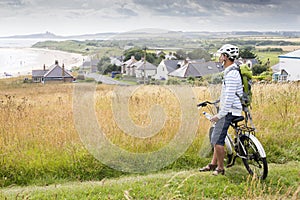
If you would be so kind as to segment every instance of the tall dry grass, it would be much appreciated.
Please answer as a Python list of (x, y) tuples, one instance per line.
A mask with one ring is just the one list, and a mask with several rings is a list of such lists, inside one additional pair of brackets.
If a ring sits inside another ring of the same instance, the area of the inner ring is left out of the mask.
[[(108, 169), (90, 155), (85, 148), (80, 139), (73, 122), (72, 97), (74, 84), (23, 84), (17, 80), (0, 80), (0, 177), (0, 185), (4, 186), (12, 184), (28, 184), (32, 182), (51, 183), (56, 179), (87, 180), (118, 175), (118, 173)], [(150, 123), (149, 110), (155, 104), (161, 105), (167, 117), (163, 128), (154, 136), (150, 138), (137, 138), (124, 134), (113, 119), (112, 104), (113, 86), (99, 85), (96, 90), (95, 101), (97, 119), (101, 127), (111, 141), (122, 148), (134, 152), (146, 152), (156, 150), (166, 145), (176, 133), (180, 125), (181, 117), (179, 101), (173, 93), (162, 86), (148, 86), (142, 87), (131, 96), (128, 102), (130, 117), (137, 126), (146, 126)], [(252, 112), (258, 132), (257, 136), (263, 144), (267, 153), (269, 161), (282, 163), (293, 160), (299, 161), (300, 152), (298, 135), (300, 131), (299, 124), (300, 111), (299, 107), (299, 84), (295, 83), (283, 84), (255, 85), (253, 89), (253, 107)], [(198, 159), (198, 154), (210, 124), (207, 120), (199, 117), (199, 125), (196, 139), (182, 158), (175, 162), (176, 167), (197, 167), (202, 160)], [(194, 90), (196, 102), (214, 98), (217, 90), (203, 87), (195, 87)]]

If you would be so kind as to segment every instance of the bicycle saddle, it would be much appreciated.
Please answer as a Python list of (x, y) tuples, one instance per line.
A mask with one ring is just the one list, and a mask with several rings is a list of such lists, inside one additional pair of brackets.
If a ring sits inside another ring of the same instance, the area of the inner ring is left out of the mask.
[(240, 116), (232, 120), (232, 123), (236, 123), (244, 120), (244, 116)]

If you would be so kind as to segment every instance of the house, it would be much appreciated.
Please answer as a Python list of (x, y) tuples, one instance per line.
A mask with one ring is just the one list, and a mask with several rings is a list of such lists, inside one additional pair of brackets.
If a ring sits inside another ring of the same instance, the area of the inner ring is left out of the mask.
[(273, 73), (272, 77), (272, 81), (278, 82), (282, 82), (287, 81), (288, 73), (284, 70), (286, 69), (280, 69), (280, 63), (278, 63), (274, 65), (271, 68)]
[(132, 57), (128, 60), (124, 62), (123, 63), (121, 70), (121, 73), (124, 74), (128, 75), (129, 76), (135, 76), (135, 70), (136, 66), (135, 68), (134, 63), (138, 62), (137, 61), (134, 56), (130, 56)]
[(123, 65), (123, 61), (122, 63), (123, 57), (121, 56), (119, 57), (110, 57), (110, 63), (113, 65), (115, 65), (119, 67)]
[(177, 60), (177, 58), (174, 54), (176, 53), (170, 52), (168, 53), (170, 54), (165, 55), (165, 59), (170, 60)]
[(300, 49), (283, 55), (278, 56), (279, 58), (279, 71), (280, 73), (278, 79), (281, 81), (296, 81), (300, 80)]
[(32, 81), (36, 83), (43, 82), (44, 80), (44, 75), (50, 70), (46, 69), (46, 66), (44, 65), (42, 70), (32, 70)]
[(97, 64), (99, 63), (99, 59), (86, 59), (88, 60), (84, 60), (84, 61), (81, 67), (80, 66), (80, 71), (83, 72), (88, 73), (86, 72), (96, 73), (98, 71)]
[(258, 60), (254, 58), (252, 59), (247, 59), (240, 58), (234, 62), (239, 65), (246, 64), (250, 67), (251, 70), (255, 65), (259, 64)]
[(189, 62), (185, 64), (181, 67), (170, 73), (169, 72), (169, 76), (180, 78), (185, 78), (192, 77), (199, 78), (207, 75), (220, 73), (223, 69), (221, 66), (221, 64), (217, 62), (210, 61), (208, 62)]
[(136, 67), (135, 71), (136, 77), (137, 78), (143, 78), (145, 76), (147, 78), (151, 78), (155, 76), (157, 68), (156, 66), (146, 61), (145, 63), (143, 58), (142, 60), (139, 61), (133, 64), (133, 67)]
[(161, 61), (157, 68), (157, 72), (154, 78), (158, 80), (168, 80), (168, 74), (172, 72), (181, 67), (181, 65), (183, 62), (183, 60), (170, 60), (166, 59)]
[(156, 53), (156, 57), (165, 57), (166, 55), (163, 51), (159, 50), (157, 50)]
[(72, 82), (74, 79), (72, 75), (67, 71), (66, 71), (63, 63), (62, 67), (60, 66), (59, 66), (58, 61), (55, 61), (55, 64), (49, 67), (51, 68), (47, 70), (45, 64), (42, 70), (32, 70), (32, 80), (37, 83), (40, 82), (44, 83), (47, 82), (55, 82), (59, 81), (64, 82)]

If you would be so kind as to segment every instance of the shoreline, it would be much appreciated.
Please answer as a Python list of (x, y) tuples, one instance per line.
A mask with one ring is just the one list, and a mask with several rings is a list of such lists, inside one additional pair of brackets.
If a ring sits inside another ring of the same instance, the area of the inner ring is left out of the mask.
[(38, 48), (24, 47), (0, 47), (0, 78), (10, 77), (14, 77), (22, 75), (31, 75), (32, 70), (43, 69), (44, 64), (48, 68), (52, 66), (55, 62), (56, 59), (60, 65), (64, 64), (67, 70), (69, 70), (73, 67), (82, 65), (83, 61), (86, 57), (80, 54), (75, 53), (71, 53), (58, 50), (42, 49)]

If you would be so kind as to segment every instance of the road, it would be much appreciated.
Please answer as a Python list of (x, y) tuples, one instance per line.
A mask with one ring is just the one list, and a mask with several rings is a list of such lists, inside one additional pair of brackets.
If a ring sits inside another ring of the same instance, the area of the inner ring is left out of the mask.
[(116, 80), (110, 77), (95, 73), (90, 73), (86, 75), (86, 77), (95, 79), (97, 82), (100, 81), (104, 84), (115, 85), (129, 85), (129, 84)]

